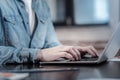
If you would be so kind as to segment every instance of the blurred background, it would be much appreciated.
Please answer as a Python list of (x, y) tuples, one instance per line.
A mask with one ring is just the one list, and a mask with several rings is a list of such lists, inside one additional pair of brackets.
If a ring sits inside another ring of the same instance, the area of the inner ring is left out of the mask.
[(99, 49), (103, 49), (107, 42), (111, 36), (111, 33), (115, 30), (117, 25), (119, 24), (120, 16), (120, 0), (47, 0), (48, 3), (51, 11), (52, 20), (54, 24), (56, 32), (58, 36), (58, 39), (65, 45), (92, 45)]

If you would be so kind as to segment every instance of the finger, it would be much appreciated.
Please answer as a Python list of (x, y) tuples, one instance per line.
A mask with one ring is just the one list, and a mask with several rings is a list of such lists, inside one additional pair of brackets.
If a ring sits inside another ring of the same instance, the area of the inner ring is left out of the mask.
[(92, 50), (88, 47), (84, 47), (82, 50), (83, 52), (87, 52), (89, 54), (93, 56), (96, 56)]
[(90, 48), (94, 53), (96, 56), (99, 56), (97, 51), (92, 45)]
[(79, 58), (76, 52), (72, 49), (69, 50), (69, 51), (71, 55), (76, 59), (74, 60), (78, 60)]
[(60, 57), (66, 58), (70, 60), (74, 60), (73, 56), (69, 53), (65, 52), (61, 52), (62, 56)]
[(81, 54), (79, 50), (75, 48), (73, 48), (73, 49), (76, 53), (78, 57), (78, 60), (82, 59), (81, 58)]
[(93, 56), (96, 56), (96, 52), (94, 52), (94, 49), (89, 46), (87, 47), (81, 47), (79, 46), (77, 47), (81, 53), (82, 50), (82, 52), (86, 52)]
[(90, 48), (85, 51), (89, 52), (87, 53), (93, 56), (97, 56), (96, 55)]

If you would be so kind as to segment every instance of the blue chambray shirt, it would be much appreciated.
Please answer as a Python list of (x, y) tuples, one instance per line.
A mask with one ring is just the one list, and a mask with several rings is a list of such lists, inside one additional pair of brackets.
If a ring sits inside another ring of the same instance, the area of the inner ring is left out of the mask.
[(60, 45), (60, 43), (57, 38), (55, 33), (53, 25), (50, 18), (50, 14), (48, 6), (45, 0), (33, 0), (32, 5), (32, 7), (35, 13), (36, 17), (36, 22), (34, 31), (32, 35), (31, 35), (30, 31), (29, 22), (29, 17), (27, 12), (26, 11), (24, 3), (23, 4), (22, 0), (0, 0), (0, 64), (11, 63), (20, 63), (29, 62), (33, 62), (37, 59), (37, 55), (41, 49), (48, 48)]

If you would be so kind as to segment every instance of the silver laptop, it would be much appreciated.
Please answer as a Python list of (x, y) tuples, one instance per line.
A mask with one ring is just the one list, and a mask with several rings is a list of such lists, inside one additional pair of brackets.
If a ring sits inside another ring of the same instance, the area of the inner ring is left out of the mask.
[(102, 52), (103, 53), (100, 53), (99, 57), (93, 58), (92, 57), (90, 58), (91, 57), (81, 59), (80, 61), (73, 61), (62, 59), (50, 62), (40, 62), (40, 64), (98, 64), (106, 61), (111, 58), (112, 58), (116, 55), (120, 48), (120, 24), (115, 31), (114, 31), (112, 36), (110, 40), (108, 42), (105, 48)]

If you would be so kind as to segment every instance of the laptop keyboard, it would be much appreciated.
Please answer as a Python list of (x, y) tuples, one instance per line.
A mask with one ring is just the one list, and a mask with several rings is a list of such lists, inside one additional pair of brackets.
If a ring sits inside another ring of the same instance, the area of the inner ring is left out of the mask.
[(98, 60), (98, 57), (84, 57), (79, 61), (94, 61)]
[[(88, 56), (81, 56), (83, 57), (79, 60), (82, 61), (94, 61), (98, 60), (99, 57), (94, 57), (90, 56), (86, 55)], [(67, 60), (63, 58), (59, 58), (58, 60), (55, 60), (56, 63), (56, 61), (59, 62), (71, 62), (71, 60)]]

